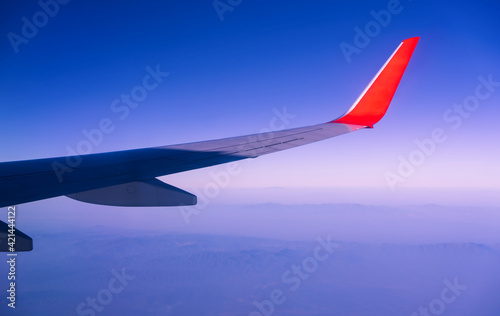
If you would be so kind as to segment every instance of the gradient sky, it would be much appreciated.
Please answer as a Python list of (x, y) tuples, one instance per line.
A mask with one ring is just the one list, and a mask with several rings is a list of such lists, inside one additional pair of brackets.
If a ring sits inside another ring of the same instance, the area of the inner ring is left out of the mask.
[[(154, 315), (167, 315), (179, 302), (189, 309), (188, 315), (210, 314), (210, 306), (248, 314), (252, 300), (267, 298), (284, 271), (310, 254), (284, 261), (293, 252), (266, 246), (247, 248), (237, 236), (313, 241), (326, 235), (343, 242), (338, 257), (336, 253), (278, 313), (300, 306), (305, 313), (320, 309), (330, 316), (334, 309), (361, 315), (359, 307), (385, 315), (408, 314), (436, 299), (443, 288), (443, 281), (458, 278), (470, 289), (446, 309), (449, 314), (498, 315), (498, 261), (500, 189), (499, 145), (500, 91), (499, 1), (343, 1), (243, 0), (221, 16), (214, 7), (214, 0), (170, 1), (72, 1), (54, 6), (56, 0), (24, 1), (0, 1), (0, 132), (2, 143), (0, 162), (64, 156), (86, 139), (83, 132), (98, 128), (100, 120), (111, 119), (114, 129), (90, 150), (94, 153), (199, 141), (256, 133), (270, 128), (277, 112), (285, 110), (294, 117), (279, 127), (292, 128), (332, 121), (347, 110), (403, 39), (420, 36), (419, 42), (386, 116), (372, 129), (366, 129), (321, 142), (237, 163), (238, 174), (231, 177), (208, 198), (206, 187), (215, 184), (228, 166), (223, 165), (162, 177), (163, 181), (197, 194), (199, 205), (188, 208), (123, 208), (87, 204), (61, 197), (19, 205), (16, 226), (34, 239), (34, 252), (19, 254), (18, 312), (26, 314), (74, 314), (78, 304), (110, 282), (110, 270), (125, 268), (138, 277), (103, 313), (125, 314), (140, 309)], [(113, 106), (115, 100), (138, 89), (152, 67), (170, 74), (125, 116)], [(217, 256), (226, 253), (243, 261), (250, 254), (256, 259), (250, 265), (264, 268), (259, 275), (223, 268), (216, 274), (203, 258), (211, 252)], [(423, 155), (415, 141), (428, 139), (437, 128), (447, 136), (409, 172), (401, 174), (401, 161)], [(341, 45), (356, 45), (356, 30), (368, 27), (372, 37), (347, 59)], [(464, 102), (473, 102), (478, 91), (485, 97), (457, 123), (457, 110)], [(196, 249), (174, 265), (171, 245)], [(391, 188), (387, 181), (387, 174), (397, 175), (402, 180)], [(387, 20), (374, 31), (376, 16), (385, 16)], [(8, 265), (2, 264), (0, 275), (7, 276)], [(277, 259), (276, 268), (269, 266), (269, 257)], [(488, 87), (480, 86), (486, 79), (494, 82)], [(6, 309), (5, 298), (0, 306), (0, 315)], [(0, 213), (0, 220), (6, 221), (7, 211)], [(386, 312), (395, 306), (404, 312)], [(388, 7), (398, 12), (384, 15)], [(185, 213), (198, 212), (186, 220)], [(50, 17), (41, 8), (48, 5)], [(38, 29), (30, 29), (34, 19)]]
[[(275, 111), (284, 109), (295, 116), (286, 127), (291, 128), (328, 121), (344, 113), (402, 40), (416, 36), (422, 37), (385, 118), (371, 130), (364, 130), (337, 138), (241, 163), (242, 173), (232, 178), (228, 192), (234, 192), (226, 201), (251, 203), (250, 195), (260, 202), (285, 202), (292, 191), (295, 198), (303, 188), (307, 193), (292, 202), (313, 203), (319, 201), (315, 189), (329, 197), (319, 202), (349, 202), (391, 204), (396, 200), (402, 203), (461, 203), (460, 197), (467, 195), (467, 204), (498, 204), (500, 151), (498, 147), (500, 86), (494, 91), (455, 129), (442, 117), (445, 113), (474, 94), (480, 77), (500, 81), (499, 3), (495, 1), (456, 1), (452, 3), (401, 0), (397, 14), (371, 38), (369, 43), (347, 61), (341, 49), (341, 43), (354, 44), (356, 26), (362, 29), (375, 19), (371, 13), (387, 9), (389, 1), (316, 2), (298, 1), (243, 1), (220, 18), (211, 1), (110, 1), (72, 1), (62, 6), (32, 38), (14, 48), (11, 42), (12, 32), (22, 37), (23, 17), (31, 21), (41, 8), (36, 1), (9, 1), (1, 3), (0, 80), (2, 150), (0, 162), (68, 155), (67, 146), (74, 148), (84, 137), (81, 131), (95, 129), (103, 118), (112, 119), (115, 128), (93, 152), (102, 152), (180, 143), (249, 134), (268, 128)], [(392, 191), (384, 178), (387, 172), (397, 173), (400, 157), (407, 158), (417, 147), (413, 140), (429, 138), (435, 128), (444, 129), (448, 139)], [(171, 74), (122, 120), (111, 108), (112, 101), (142, 83), (147, 66)], [(210, 173), (224, 171), (225, 165), (162, 178), (167, 182), (189, 190), (201, 188), (211, 180)], [(270, 195), (261, 188), (291, 188)], [(328, 194), (340, 189), (346, 192), (341, 196)]]

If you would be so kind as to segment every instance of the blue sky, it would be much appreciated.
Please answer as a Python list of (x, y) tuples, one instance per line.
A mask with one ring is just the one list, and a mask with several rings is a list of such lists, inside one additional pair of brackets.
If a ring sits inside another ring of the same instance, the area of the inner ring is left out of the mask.
[[(277, 110), (293, 114), (286, 127), (298, 127), (334, 119), (347, 110), (402, 39), (419, 35), (421, 39), (386, 117), (372, 130), (364, 130), (334, 139), (242, 163), (243, 172), (231, 180), (230, 189), (256, 189), (248, 193), (265, 202), (282, 202), (288, 193), (265, 199), (258, 189), (267, 187), (334, 191), (340, 189), (349, 191), (347, 202), (372, 202), (361, 197), (369, 193), (383, 196), (379, 203), (390, 203), (409, 193), (408, 203), (439, 202), (453, 204), (454, 197), (439, 200), (441, 190), (467, 192), (475, 197), (467, 203), (495, 204), (499, 186), (498, 126), (500, 87), (496, 87), (456, 129), (442, 116), (474, 94), (481, 78), (500, 81), (500, 45), (497, 40), (499, 3), (492, 1), (459, 1), (452, 4), (420, 1), (371, 1), (342, 3), (324, 1), (312, 4), (304, 1), (244, 1), (219, 15), (211, 1), (122, 2), (74, 1), (59, 5), (56, 13), (45, 21), (40, 16), (41, 5), (31, 2), (4, 4), (2, 23), (0, 95), (2, 102), (0, 132), (3, 136), (1, 161), (6, 161), (68, 155), (68, 146), (75, 149), (84, 136), (81, 131), (97, 128), (104, 117), (113, 120), (114, 128), (92, 152), (100, 152), (188, 142), (254, 133), (268, 127)], [(170, 73), (123, 120), (112, 109), (113, 101), (140, 85), (147, 72), (146, 66)], [(436, 145), (435, 150), (391, 188), (386, 173), (398, 174), (401, 158), (408, 160), (412, 152), (419, 149), (414, 140), (428, 139), (436, 128), (444, 130), (447, 141)], [(395, 8), (388, 21), (371, 33), (370, 42), (347, 60), (341, 49), (341, 43), (355, 44), (355, 27), (365, 31), (369, 24), (388, 7)], [(210, 172), (225, 170), (223, 166), (166, 177), (162, 180), (187, 189), (202, 188), (210, 179)], [(12, 40), (12, 34), (23, 36), (24, 16), (30, 22), (39, 17), (37, 33), (21, 43)], [(299, 203), (315, 202), (313, 195), (305, 194)]]
[[(87, 149), (94, 153), (174, 144), (250, 134), (269, 129), (277, 119), (281, 128), (293, 128), (330, 121), (345, 113), (402, 40), (417, 36), (421, 38), (386, 116), (375, 127), (325, 141), (237, 163), (229, 177), (227, 164), (168, 176), (160, 179), (198, 195), (199, 206), (187, 208), (121, 208), (86, 204), (62, 197), (19, 205), (16, 225), (34, 239), (34, 252), (19, 254), (18, 314), (77, 314), (80, 304), (106, 290), (115, 275), (112, 271), (127, 271), (135, 278), (106, 308), (103, 314), (197, 315), (210, 314), (256, 315), (253, 301), (268, 299), (273, 288), (283, 288), (280, 278), (294, 264), (306, 263), (318, 237), (340, 241), (340, 249), (294, 294), (286, 286), (288, 301), (276, 310), (287, 315), (348, 315), (407, 315), (438, 301), (449, 279), (468, 286), (463, 295), (444, 307), (448, 314), (498, 315), (498, 239), (499, 175), (500, 55), (498, 1), (308, 1), (216, 0), (226, 11), (218, 13), (213, 1), (85, 1), (45, 0), (37, 1), (3, 1), (0, 5), (0, 84), (2, 148), (0, 162), (68, 155), (104, 120), (113, 123), (101, 141)], [(346, 56), (340, 47), (358, 44), (357, 53)], [(370, 34), (360, 46), (358, 30)], [(126, 101), (127, 95), (134, 94), (140, 101)], [(3, 264), (0, 275), (7, 275), (8, 265)], [(7, 309), (5, 298), (0, 306), (1, 313)]]

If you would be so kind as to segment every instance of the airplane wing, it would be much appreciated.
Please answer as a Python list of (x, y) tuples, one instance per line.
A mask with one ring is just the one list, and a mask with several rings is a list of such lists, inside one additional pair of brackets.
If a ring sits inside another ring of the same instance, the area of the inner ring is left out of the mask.
[(311, 143), (365, 128), (371, 128), (384, 116), (419, 39), (415, 37), (402, 42), (376, 75), (350, 109), (342, 116), (332, 121), (311, 126), (223, 139), (176, 145), (85, 155), (0, 163), (0, 207), (8, 206), (65, 195), (76, 200), (96, 204), (120, 206), (175, 206), (196, 204), (196, 196), (160, 181), (157, 177), (259, 156)]

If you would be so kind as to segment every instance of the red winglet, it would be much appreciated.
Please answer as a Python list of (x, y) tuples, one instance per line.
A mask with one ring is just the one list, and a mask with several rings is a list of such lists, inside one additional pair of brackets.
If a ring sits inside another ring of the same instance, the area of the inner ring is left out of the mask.
[(385, 114), (416, 46), (420, 37), (414, 37), (403, 41), (366, 88), (357, 100), (345, 114), (329, 123), (342, 123), (362, 125), (371, 127), (381, 119)]

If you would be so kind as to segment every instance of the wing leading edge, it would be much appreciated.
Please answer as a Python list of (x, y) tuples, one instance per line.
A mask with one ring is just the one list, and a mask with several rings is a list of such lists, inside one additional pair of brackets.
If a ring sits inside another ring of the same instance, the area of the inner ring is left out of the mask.
[(64, 157), (0, 163), (0, 207), (9, 206), (64, 195), (85, 202), (98, 204), (122, 206), (163, 206), (192, 205), (196, 203), (196, 196), (155, 179), (157, 177), (259, 156), (315, 142), (368, 127), (373, 127), (385, 114), (417, 43), (419, 38), (411, 38), (402, 42), (352, 106), (344, 115), (330, 122), (311, 126), (216, 140), (184, 144), (69, 157)]

